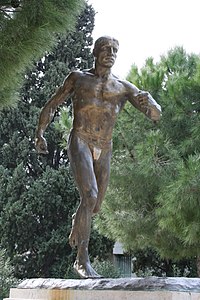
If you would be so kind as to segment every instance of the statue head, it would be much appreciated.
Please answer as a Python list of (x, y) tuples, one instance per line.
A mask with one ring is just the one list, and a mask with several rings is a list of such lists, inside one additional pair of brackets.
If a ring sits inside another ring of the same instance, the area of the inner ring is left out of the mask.
[(118, 40), (112, 37), (108, 36), (103, 36), (99, 38), (95, 41), (93, 52), (94, 57), (97, 57), (97, 55), (102, 46), (106, 45), (107, 44), (112, 45), (114, 47), (118, 50), (119, 46), (119, 44)]

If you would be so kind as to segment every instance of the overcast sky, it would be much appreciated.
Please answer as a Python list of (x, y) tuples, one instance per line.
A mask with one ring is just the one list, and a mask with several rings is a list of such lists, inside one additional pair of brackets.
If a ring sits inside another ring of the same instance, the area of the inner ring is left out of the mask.
[(124, 0), (120, 1), (116, 0), (88, 0), (88, 3), (92, 5), (96, 12), (95, 23), (95, 28), (93, 32), (94, 39), (104, 35), (110, 35), (115, 37), (119, 40), (120, 46), (117, 59), (112, 72), (124, 79), (134, 62), (139, 68), (144, 64), (147, 57), (152, 56), (157, 62), (161, 55), (166, 53), (170, 49), (176, 46), (183, 46), (185, 50), (189, 53), (193, 52), (199, 55), (200, 51), (200, 0)]

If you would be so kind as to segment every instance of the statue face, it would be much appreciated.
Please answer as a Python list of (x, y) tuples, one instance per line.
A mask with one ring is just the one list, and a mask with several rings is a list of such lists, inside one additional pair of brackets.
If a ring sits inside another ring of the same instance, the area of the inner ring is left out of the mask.
[(112, 40), (108, 40), (106, 41), (100, 45), (96, 52), (96, 62), (100, 65), (104, 67), (106, 67), (111, 68), (114, 64), (117, 56), (118, 46), (116, 42)]

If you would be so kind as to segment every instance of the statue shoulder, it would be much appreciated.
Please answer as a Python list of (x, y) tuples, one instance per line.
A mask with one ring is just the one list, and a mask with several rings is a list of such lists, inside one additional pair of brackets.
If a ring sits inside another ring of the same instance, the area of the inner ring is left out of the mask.
[(126, 80), (120, 80), (120, 81), (123, 85), (127, 91), (127, 93), (133, 94), (137, 94), (139, 91), (139, 89), (132, 83)]
[(83, 70), (79, 70), (73, 71), (69, 74), (68, 78), (72, 79), (73, 80), (80, 79), (78, 78), (84, 77), (88, 75), (94, 74), (92, 73), (92, 69), (85, 69)]
[(66, 77), (70, 80), (75, 80), (81, 77), (82, 75), (82, 71), (75, 70), (77, 71), (73, 71)]
[(112, 79), (117, 82), (118, 82), (123, 85), (123, 86), (128, 88), (131, 87), (132, 84), (126, 80), (124, 80), (113, 74), (112, 75)]

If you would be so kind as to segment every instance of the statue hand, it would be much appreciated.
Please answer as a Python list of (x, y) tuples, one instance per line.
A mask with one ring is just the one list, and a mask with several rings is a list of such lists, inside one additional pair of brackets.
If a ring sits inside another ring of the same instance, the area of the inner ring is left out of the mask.
[(156, 122), (157, 120), (158, 122), (161, 116), (161, 109), (160, 105), (156, 103), (156, 102), (153, 98), (149, 92), (141, 91), (140, 91), (137, 96), (136, 95), (138, 101), (140, 104), (141, 108), (143, 108), (146, 115), (152, 120)]
[(149, 103), (148, 98), (149, 100), (149, 94), (148, 92), (140, 91), (136, 97), (137, 97), (137, 99), (139, 102), (141, 106), (141, 107), (146, 108), (147, 108)]
[(38, 136), (40, 137), (36, 137), (35, 140), (35, 146), (38, 153), (44, 154), (48, 154), (47, 145), (46, 139), (42, 136)]

